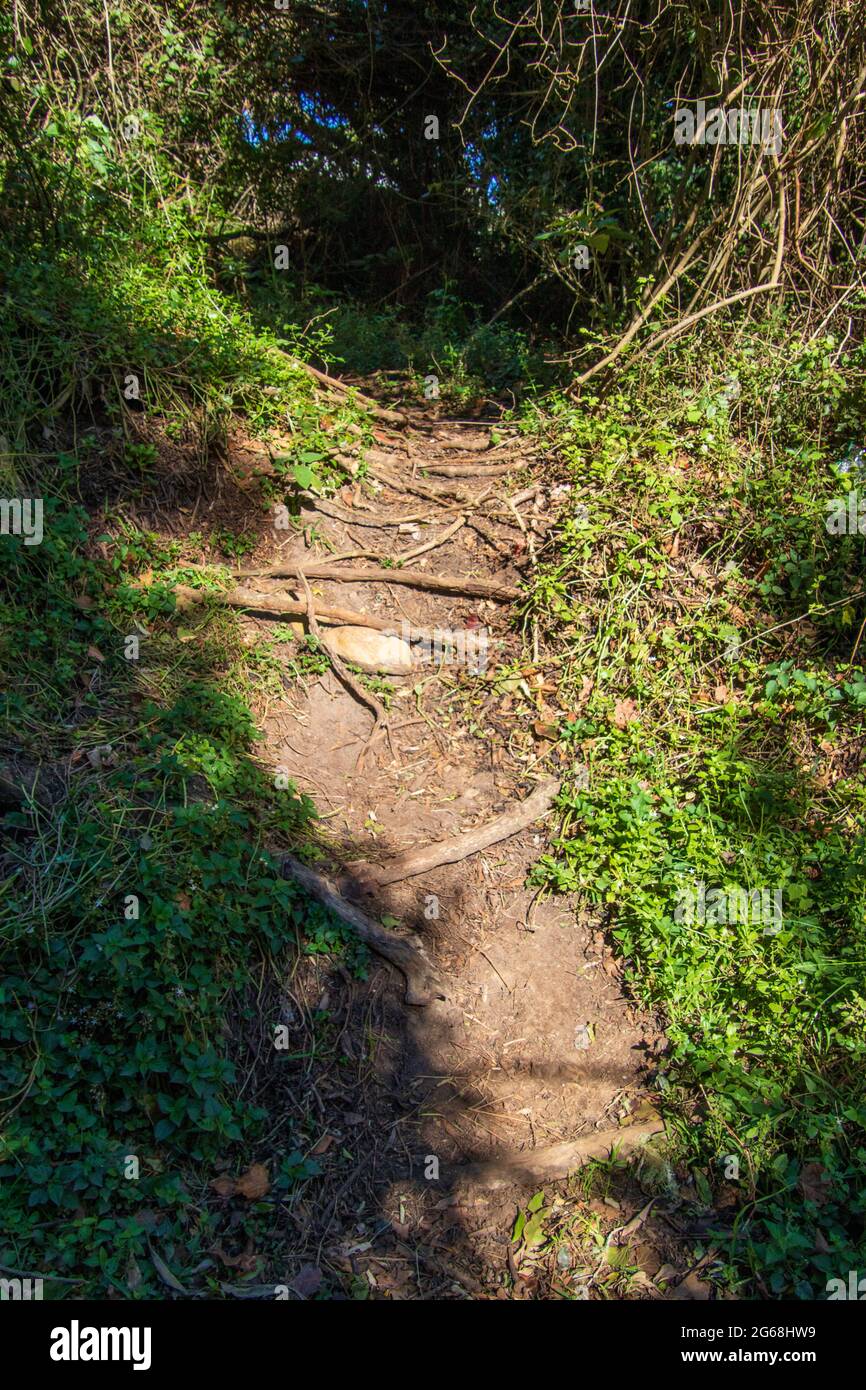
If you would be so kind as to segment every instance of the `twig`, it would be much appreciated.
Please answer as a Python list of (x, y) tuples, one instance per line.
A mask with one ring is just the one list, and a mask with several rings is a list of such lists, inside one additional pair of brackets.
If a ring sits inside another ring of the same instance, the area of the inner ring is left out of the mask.
[(399, 559), (401, 563), (434, 549), (445, 543), (466, 524), (465, 516), (461, 516), (439, 536), (410, 550), (399, 552), (394, 558)]
[(312, 635), (318, 641), (339, 678), (350, 692), (362, 703), (372, 710), (375, 720), (373, 730), (363, 745), (356, 761), (356, 769), (361, 767), (365, 755), (382, 730), (387, 734), (392, 756), (395, 756), (389, 728), (387, 712), (377, 697), (363, 687), (348, 670), (340, 658), (323, 640), (316, 618), (312, 595), (305, 573), (299, 568), (296, 573), (305, 593), (309, 628)]
[[(534, 572), (536, 565), (536, 557), (534, 537), (525, 524), (512, 499), (506, 498), (506, 505), (514, 516), (527, 542), (531, 564)], [(539, 662), (539, 634), (537, 614), (533, 612), (531, 619), (532, 645), (533, 662), (537, 666)]]

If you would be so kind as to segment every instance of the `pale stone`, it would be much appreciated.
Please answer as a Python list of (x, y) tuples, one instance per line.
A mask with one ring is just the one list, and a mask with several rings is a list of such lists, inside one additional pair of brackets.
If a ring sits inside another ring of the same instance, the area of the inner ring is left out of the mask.
[(326, 646), (339, 657), (368, 673), (407, 674), (412, 670), (411, 646), (398, 636), (384, 633), (372, 629), (350, 626), (322, 629), (322, 637)]

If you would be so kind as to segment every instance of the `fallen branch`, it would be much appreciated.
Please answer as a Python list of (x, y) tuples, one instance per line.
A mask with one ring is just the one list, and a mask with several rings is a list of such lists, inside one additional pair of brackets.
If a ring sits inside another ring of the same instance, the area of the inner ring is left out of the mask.
[(429, 1004), (434, 997), (444, 997), (442, 982), (435, 968), (428, 959), (420, 942), (415, 943), (380, 926), (359, 909), (345, 900), (328, 880), (287, 853), (275, 855), (284, 873), (289, 875), (322, 904), (350, 926), (358, 938), (401, 971), (406, 981), (406, 1003), (418, 1006)]
[(543, 782), (519, 805), (493, 818), (485, 824), (436, 843), (404, 852), (379, 865), (364, 861), (350, 865), (351, 878), (358, 881), (365, 891), (374, 891), (380, 887), (428, 872), (444, 864), (458, 862), (523, 830), (549, 811), (559, 791), (560, 781), (554, 778)]
[[(454, 575), (433, 576), (420, 571), (356, 566), (344, 569), (324, 564), (305, 565), (306, 577), (352, 583), (376, 582), (390, 584), (400, 584), (434, 591), (502, 601), (515, 601), (521, 597), (520, 590), (515, 587), (488, 580), (472, 579)], [(283, 564), (261, 569), (234, 571), (234, 578), (270, 577), (292, 579), (297, 572)]]
[(462, 1166), (456, 1172), (455, 1183), (490, 1188), (527, 1184), (537, 1186), (543, 1183), (566, 1178), (575, 1169), (594, 1159), (604, 1160), (615, 1147), (621, 1155), (632, 1154), (655, 1135), (664, 1130), (661, 1118), (645, 1123), (597, 1131), (570, 1142), (528, 1150), (480, 1163)]

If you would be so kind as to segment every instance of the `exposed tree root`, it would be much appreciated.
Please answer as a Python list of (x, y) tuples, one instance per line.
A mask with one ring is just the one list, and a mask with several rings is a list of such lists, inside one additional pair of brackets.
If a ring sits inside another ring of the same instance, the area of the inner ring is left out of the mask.
[(378, 865), (365, 861), (351, 866), (351, 877), (356, 879), (365, 891), (374, 891), (379, 887), (427, 872), (444, 864), (459, 862), (469, 856), (519, 832), (547, 813), (553, 804), (560, 787), (560, 780), (553, 778), (542, 783), (519, 805), (493, 818), (485, 824), (436, 843), (407, 851)]
[(472, 463), (458, 464), (446, 464), (432, 463), (423, 465), (424, 472), (432, 475), (450, 478), (466, 478), (481, 477), (504, 476), (518, 468), (525, 467), (525, 463), (517, 462), (510, 464), (476, 464)]
[(368, 707), (374, 714), (374, 728), (362, 747), (356, 761), (356, 767), (361, 767), (366, 753), (382, 731), (388, 738), (392, 756), (395, 756), (389, 728), (387, 712), (376, 696), (362, 686), (349, 671), (339, 656), (323, 642), (316, 618), (312, 595), (305, 573), (299, 568), (296, 575), (303, 587), (306, 599), (307, 616), (310, 633), (320, 644), (336, 674), (344, 685), (357, 700)]
[(444, 997), (443, 983), (435, 968), (428, 959), (420, 942), (415, 943), (380, 926), (358, 908), (345, 900), (328, 880), (287, 853), (274, 855), (280, 862), (283, 872), (293, 878), (323, 905), (348, 924), (359, 939), (401, 971), (406, 981), (406, 1003), (418, 1006), (428, 1005), (434, 997)]
[[(178, 585), (173, 588), (180, 609), (209, 601), (214, 601), (236, 608), (268, 616), (306, 618), (308, 613), (307, 603), (280, 593), (266, 593), (239, 586), (228, 591), (207, 591)], [(368, 614), (314, 602), (316, 621), (338, 626), (356, 626), (401, 636), (410, 642), (432, 642), (436, 636), (436, 629), (415, 627), (401, 622), (398, 630), (394, 620), (380, 619)]]
[[(518, 588), (493, 581), (467, 578), (455, 575), (429, 575), (420, 571), (356, 566), (344, 569), (331, 565), (314, 563), (305, 567), (304, 572), (308, 578), (327, 579), (341, 582), (401, 584), (429, 590), (507, 602), (519, 599), (522, 593)], [(264, 577), (293, 579), (297, 573), (284, 563), (260, 569), (234, 571), (234, 578)]]
[(519, 1152), (481, 1163), (465, 1165), (457, 1170), (455, 1185), (469, 1184), (474, 1187), (495, 1188), (522, 1184), (535, 1185), (566, 1178), (575, 1169), (594, 1159), (605, 1159), (614, 1148), (622, 1155), (632, 1154), (655, 1135), (664, 1131), (661, 1118), (646, 1123), (608, 1129), (588, 1134), (574, 1141)]

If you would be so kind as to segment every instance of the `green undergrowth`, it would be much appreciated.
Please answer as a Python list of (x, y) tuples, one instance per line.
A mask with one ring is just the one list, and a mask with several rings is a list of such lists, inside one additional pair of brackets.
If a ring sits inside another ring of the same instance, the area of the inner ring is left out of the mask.
[(381, 387), (386, 393), (396, 378), (410, 376), (416, 399), (439, 399), (446, 407), (457, 410), (488, 399), (530, 395), (555, 380), (555, 372), (544, 358), (547, 345), (536, 334), (500, 321), (485, 322), (478, 306), (466, 303), (450, 282), (430, 292), (413, 316), (386, 305), (374, 307), (308, 285), (301, 291), (290, 272), (281, 272), (264, 263), (260, 251), (250, 260), (229, 255), (223, 260), (223, 278), (242, 286), (255, 320), (274, 332), (290, 334), (296, 321), (308, 322), (318, 356), (336, 370), (370, 376), (381, 374)]
[[(15, 536), (0, 538), (2, 609), (0, 736), (5, 750), (42, 764), (47, 798), (7, 811), (2, 819), (4, 867), (0, 890), (0, 1081), (4, 1113), (0, 1151), (0, 1264), (72, 1281), (46, 1284), (46, 1297), (86, 1291), (152, 1297), (161, 1291), (150, 1250), (184, 1266), (206, 1257), (224, 1217), (207, 1186), (217, 1161), (248, 1165), (268, 1121), (267, 1108), (245, 1100), (235, 1057), (237, 1035), (258, 1022), (250, 982), (287, 969), (300, 952), (334, 952), (363, 975), (365, 952), (282, 874), (268, 846), (316, 855), (316, 813), (310, 800), (256, 761), (257, 732), (249, 707), (263, 678), (227, 614), (184, 628), (184, 617), (161, 615), (137, 625), (117, 567), (93, 558), (85, 511), (57, 498), (47, 509), (43, 545), (26, 549)], [(315, 1177), (318, 1165), (300, 1155), (272, 1202)], [(66, 791), (50, 793), (52, 768), (64, 775)], [(141, 644), (135, 660), (128, 657), (134, 635)]]
[[(305, 953), (329, 954), (363, 977), (366, 954), (338, 923), (282, 876), (276, 854), (282, 846), (315, 859), (321, 836), (313, 803), (260, 762), (254, 707), (281, 688), (276, 661), (242, 643), (236, 616), (216, 610), (175, 611), (174, 583), (216, 588), (226, 571), (197, 569), (209, 542), (230, 565), (246, 552), (246, 538), (227, 529), (168, 541), (125, 518), (124, 500), (150, 502), (178, 464), (190, 474), (233, 433), (278, 441), (278, 466), (262, 508), (335, 480), (332, 455), (369, 434), (367, 416), (352, 403), (328, 405), (288, 354), (306, 351), (302, 332), (283, 342), (211, 282), (194, 211), (160, 185), (158, 151), (147, 179), (109, 130), (71, 115), (35, 132), (28, 155), (48, 193), (62, 201), (62, 225), (26, 226), (4, 238), (0, 258), (0, 493), (42, 500), (44, 538), (31, 547), (15, 534), (0, 536), (0, 755), (5, 773), (42, 768), (35, 799), (0, 807), (0, 1265), (46, 1276), (45, 1296), (166, 1296), (157, 1260), (216, 1279), (211, 1250), (228, 1217), (208, 1185), (216, 1173), (248, 1167), (273, 1124), (260, 1087), (250, 1088), (246, 1035), (264, 1026), (255, 1003), (263, 981), (280, 982)], [(317, 1163), (289, 1144), (293, 1160), (272, 1178), (272, 1194), (253, 1222), (273, 1226), (275, 1211), (318, 1175)]]
[(824, 1297), (827, 1280), (862, 1266), (866, 1253), (866, 834), (866, 693), (861, 626), (866, 615), (864, 536), (831, 534), (824, 524), (835, 500), (857, 485), (847, 462), (864, 432), (863, 352), (841, 355), (834, 342), (785, 343), (780, 325), (767, 324), (761, 339), (682, 345), (663, 366), (631, 368), (611, 393), (555, 403), (550, 415), (528, 415), (525, 427), (544, 429), (561, 454), (567, 497), (561, 521), (544, 554), (528, 611), (555, 633), (559, 651), (559, 751), (567, 769), (559, 835), (534, 872), (537, 883), (558, 891), (577, 890), (606, 913), (634, 992), (665, 1017), (669, 1046), (658, 1080), (680, 1152), (698, 1172), (708, 1207), (733, 1183), (741, 1209), (725, 1253), (733, 1286), (768, 1296)]

